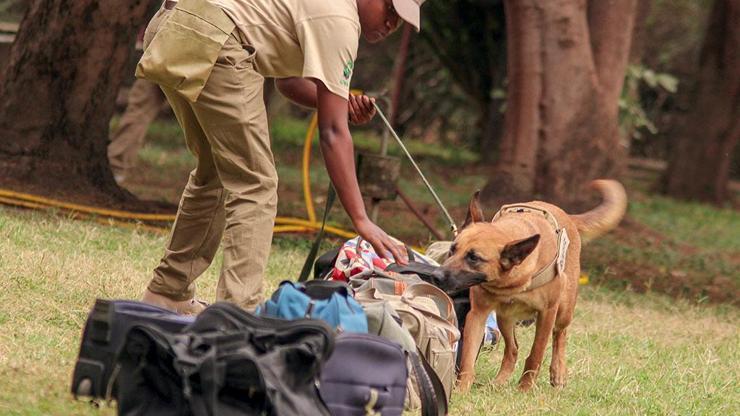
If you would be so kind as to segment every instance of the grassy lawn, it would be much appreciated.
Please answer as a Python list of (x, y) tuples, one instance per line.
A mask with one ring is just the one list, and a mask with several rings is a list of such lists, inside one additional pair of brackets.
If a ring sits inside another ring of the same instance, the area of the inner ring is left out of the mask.
[[(176, 203), (188, 177), (188, 172), (194, 167), (194, 160), (185, 148), (179, 127), (172, 120), (158, 120), (150, 126), (147, 142), (140, 153), (139, 165), (125, 185), (132, 192), (141, 198)], [(485, 184), (485, 176), (469, 168), (476, 161), (476, 157), (470, 150), (437, 146), (414, 140), (407, 140), (406, 144), (447, 207), (458, 221), (464, 220), (465, 208), (472, 193)], [(301, 159), (308, 120), (276, 114), (270, 121), (273, 151), (279, 176), (279, 198), (278, 215), (306, 218), (302, 192)], [(430, 234), (421, 223), (406, 207), (401, 200), (381, 202), (381, 224), (407, 243), (423, 245), (429, 241)], [(449, 227), (418, 175), (406, 160), (402, 158), (402, 173), (398, 185), (441, 232), (446, 233)], [(329, 180), (318, 147), (318, 141), (314, 138), (311, 156), (310, 179), (314, 204), (318, 213), (323, 209), (324, 199)], [(368, 129), (353, 129), (353, 137), (357, 152), (377, 153), (380, 145), (380, 138)], [(348, 228), (351, 224), (338, 203), (333, 210), (330, 220), (334, 224)], [(389, 155), (401, 157), (401, 149), (394, 143), (389, 144)], [(466, 167), (465, 174), (449, 175), (449, 167)]]
[(664, 197), (644, 194), (634, 191), (630, 193), (630, 202), (627, 217), (617, 229), (586, 246), (583, 257), (584, 267), (590, 270), (592, 280), (616, 289), (628, 288), (639, 292), (656, 291), (700, 303), (713, 302), (724, 302), (740, 306), (740, 213), (727, 209), (717, 209), (703, 204), (678, 202)]
[[(522, 394), (517, 392), (514, 385), (531, 344), (532, 328), (519, 329), (522, 349), (517, 372), (510, 385), (496, 388), (488, 383), (494, 376), (501, 358), (502, 348), (497, 347), (484, 353), (478, 363), (478, 381), (468, 396), (454, 395), (451, 414), (665, 414), (688, 415), (738, 414), (740, 410), (739, 380), (740, 376), (740, 314), (733, 306), (700, 306), (654, 294), (643, 295), (595, 286), (584, 286), (570, 334), (568, 350), (569, 385), (560, 392), (549, 387), (546, 374), (542, 374), (534, 393)], [(83, 324), (87, 313), (95, 298), (136, 298), (140, 294), (160, 256), (165, 237), (129, 229), (106, 227), (91, 223), (4, 208), (0, 210), (0, 324), (0, 414), (25, 415), (114, 414), (111, 408), (98, 409), (87, 403), (72, 400), (68, 388)], [(307, 240), (293, 237), (278, 237), (267, 269), (271, 289), (279, 280), (297, 276), (308, 248)], [(199, 281), (200, 295), (212, 301), (218, 269), (217, 263)]]
[[(618, 229), (588, 246), (584, 252), (584, 262), (592, 281), (620, 290), (626, 288), (640, 292), (656, 291), (696, 302), (725, 302), (740, 305), (740, 213), (728, 209), (720, 210), (701, 204), (680, 203), (670, 199), (648, 194), (649, 183), (632, 179), (625, 183), (630, 202), (627, 218)], [(172, 120), (159, 120), (150, 127), (147, 143), (141, 152), (139, 166), (127, 187), (134, 193), (144, 198), (176, 202), (194, 161), (184, 148), (179, 127)], [(453, 217), (460, 223), (464, 219), (470, 195), (486, 183), (485, 169), (476, 165), (476, 156), (467, 149), (440, 146), (404, 138), (410, 150)], [(283, 112), (273, 116), (270, 121), (273, 149), (280, 178), (278, 215), (302, 218), (306, 216), (301, 184), (301, 157), (308, 119), (286, 116)], [(409, 244), (424, 246), (431, 240), (431, 234), (400, 200), (381, 202), (379, 224), (389, 232)], [(434, 224), (436, 229), (449, 236), (447, 224), (419, 177), (406, 160), (402, 159), (402, 171), (399, 186)], [(314, 139), (311, 161), (310, 176), (314, 206), (320, 216), (329, 180)], [(381, 139), (369, 129), (353, 129), (353, 137), (358, 152), (376, 152)], [(338, 204), (330, 216), (330, 223), (349, 229), (352, 225)], [(388, 153), (398, 156), (401, 149), (391, 142)], [(497, 207), (487, 207), (486, 215), (492, 216)]]
[[(496, 387), (490, 384), (501, 362), (502, 346), (487, 349), (477, 363), (478, 380), (468, 395), (454, 394), (450, 414), (583, 414), (740, 415), (740, 312), (738, 306), (740, 281), (740, 214), (736, 211), (715, 209), (704, 205), (681, 203), (643, 193), (644, 184), (627, 183), (631, 201), (627, 218), (618, 229), (584, 248), (583, 268), (591, 283), (583, 287), (568, 341), (569, 384), (562, 390), (551, 389), (547, 381), (548, 355), (534, 392), (521, 394), (515, 386), (532, 342), (533, 328), (519, 328), (520, 358), (510, 385)], [(161, 255), (166, 236), (134, 228), (119, 228), (0, 206), (0, 415), (112, 415), (115, 409), (72, 400), (68, 388), (85, 318), (96, 297), (138, 299)], [(140, 153), (140, 165), (127, 187), (142, 198), (176, 202), (194, 161), (184, 148), (177, 125), (161, 119), (152, 125), (147, 143)], [(483, 171), (475, 167), (475, 155), (463, 149), (447, 149), (411, 140), (410, 149), (456, 219), (462, 220), (470, 193), (485, 183)], [(300, 184), (300, 158), (307, 121), (279, 115), (271, 120), (273, 146), (280, 177), (280, 215), (305, 217)], [(311, 241), (305, 236), (280, 235), (275, 238), (267, 275), (269, 291), (282, 279), (296, 279)], [(383, 202), (379, 224), (410, 244), (425, 244), (430, 235), (399, 201)], [(447, 229), (433, 202), (408, 164), (404, 162), (401, 186), (442, 231)], [(315, 144), (311, 172), (314, 202), (320, 214), (328, 179)], [(212, 302), (220, 260), (199, 279), (199, 295)], [(354, 135), (359, 151), (377, 151), (378, 137), (366, 130)], [(349, 226), (341, 208), (334, 208), (331, 220), (338, 225)], [(396, 145), (390, 145), (391, 154), (399, 154)], [(463, 173), (449, 175), (451, 166)]]

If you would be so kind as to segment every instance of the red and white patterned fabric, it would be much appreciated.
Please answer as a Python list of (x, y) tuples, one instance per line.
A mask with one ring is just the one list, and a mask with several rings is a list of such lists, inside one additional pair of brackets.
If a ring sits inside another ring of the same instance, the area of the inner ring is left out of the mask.
[[(352, 278), (359, 277), (373, 273), (374, 270), (384, 271), (393, 261), (382, 258), (377, 254), (371, 244), (358, 236), (345, 242), (339, 251), (338, 256), (330, 276), (330, 280), (335, 280), (348, 281)], [(437, 266), (440, 265), (430, 258), (412, 250), (414, 256), (414, 260), (421, 263)], [(402, 243), (396, 240), (401, 246)]]

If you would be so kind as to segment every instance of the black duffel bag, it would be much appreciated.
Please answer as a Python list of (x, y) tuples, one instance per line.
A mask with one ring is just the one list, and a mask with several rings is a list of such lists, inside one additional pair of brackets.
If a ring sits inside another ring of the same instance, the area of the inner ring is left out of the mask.
[(115, 360), (125, 341), (125, 336), (133, 326), (144, 323), (149, 326), (155, 326), (169, 333), (176, 333), (194, 322), (195, 317), (179, 315), (169, 310), (137, 301), (121, 300), (106, 300), (98, 299), (89, 313), (82, 336), (78, 357), (73, 374), (71, 389), (73, 395), (109, 400), (115, 397), (117, 389), (116, 382)]
[(140, 319), (128, 326), (121, 345), (114, 359), (110, 385), (115, 381), (116, 391), (107, 397), (117, 400), (119, 415), (133, 416), (146, 415), (224, 416), (239, 415), (329, 415), (329, 411), (320, 397), (316, 386), (320, 369), (333, 350), (334, 334), (328, 326), (320, 321), (305, 319), (288, 321), (255, 316), (230, 303), (218, 303), (207, 308), (189, 325), (181, 329), (164, 325), (155, 320)]

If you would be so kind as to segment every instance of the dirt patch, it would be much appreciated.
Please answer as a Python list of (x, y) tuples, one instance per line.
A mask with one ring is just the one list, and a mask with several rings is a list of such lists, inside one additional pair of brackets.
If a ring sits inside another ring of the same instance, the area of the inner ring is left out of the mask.
[(142, 200), (126, 190), (121, 188), (114, 193), (106, 193), (92, 186), (84, 183), (77, 186), (70, 186), (66, 183), (60, 185), (60, 180), (52, 175), (48, 175), (31, 182), (22, 182), (16, 179), (7, 177), (0, 179), (0, 188), (7, 191), (55, 200), (64, 203), (69, 203), (97, 208), (145, 213), (176, 213), (177, 205), (167, 201)]
[[(721, 262), (731, 265), (737, 265), (740, 253), (703, 253), (701, 249), (672, 239), (630, 217), (626, 217), (617, 229), (608, 234), (609, 244), (593, 243), (584, 247), (582, 255), (582, 264), (585, 271), (592, 270), (595, 276), (591, 279), (596, 283), (614, 287), (621, 287), (640, 293), (651, 291), (698, 302), (727, 303), (740, 306), (740, 279), (723, 273), (719, 267), (713, 267)], [(677, 259), (666, 265), (659, 262), (656, 258), (663, 256), (667, 251)], [(640, 256), (632, 256), (624, 254), (631, 251), (644, 253)], [(705, 265), (702, 267), (696, 266), (697, 263)]]

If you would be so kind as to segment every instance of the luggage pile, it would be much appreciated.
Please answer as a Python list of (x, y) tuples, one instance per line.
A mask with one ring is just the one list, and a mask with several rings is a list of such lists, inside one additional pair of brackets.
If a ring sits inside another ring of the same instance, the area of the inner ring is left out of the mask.
[(384, 415), (401, 415), (404, 410), (420, 409), (424, 416), (445, 415), (454, 383), (457, 345), (460, 339), (455, 301), (434, 283), (440, 268), (434, 261), (410, 250), (410, 264), (404, 267), (377, 260), (368, 244), (357, 238), (319, 258), (314, 269), (314, 280), (307, 281), (305, 272), (299, 282), (284, 281), (254, 315), (228, 303), (214, 303), (196, 317), (183, 317), (166, 310), (138, 302), (97, 300), (88, 317), (72, 382), (74, 395), (117, 401), (118, 415)]

